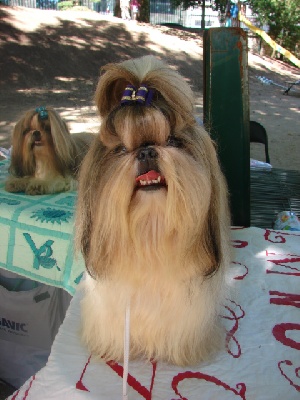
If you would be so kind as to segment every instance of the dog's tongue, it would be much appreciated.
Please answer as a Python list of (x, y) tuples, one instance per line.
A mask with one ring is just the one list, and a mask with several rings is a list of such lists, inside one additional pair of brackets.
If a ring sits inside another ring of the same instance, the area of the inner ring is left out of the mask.
[(156, 180), (161, 176), (157, 171), (151, 170), (152, 171), (148, 171), (148, 172), (137, 177), (136, 180), (138, 183), (140, 180), (149, 181)]

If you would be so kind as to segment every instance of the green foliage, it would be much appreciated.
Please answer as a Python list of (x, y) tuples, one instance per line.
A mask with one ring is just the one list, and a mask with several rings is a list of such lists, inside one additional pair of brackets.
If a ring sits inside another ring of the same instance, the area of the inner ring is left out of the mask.
[(203, 2), (204, 1), (206, 7), (212, 7), (213, 10), (224, 12), (226, 7), (227, 2), (228, 0), (171, 0), (171, 3), (176, 7), (181, 6), (185, 10), (189, 8), (190, 7), (201, 7)]
[(297, 44), (300, 40), (300, 27), (299, 23), (300, 19), (300, 0), (248, 0), (248, 3), (254, 13), (256, 13), (261, 24), (267, 24), (270, 29), (268, 33), (272, 38), (274, 40), (282, 46), (295, 53)]
[(220, 11), (221, 13), (225, 13), (226, 6), (228, 2), (228, 0), (212, 0), (211, 3), (212, 9), (215, 11)]
[[(82, 2), (82, 0), (65, 0), (61, 1), (58, 1), (57, 6), (58, 10), (62, 11), (65, 10), (70, 9), (77, 6), (77, 7), (81, 6)], [(94, 3), (99, 3), (102, 1), (100, 0), (90, 0)]]
[[(248, 0), (244, 3), (248, 4), (253, 11), (257, 15), (261, 25), (267, 25), (270, 27), (269, 34), (278, 44), (299, 55), (300, 29), (300, 0)], [(191, 7), (201, 7), (204, 1), (206, 7), (211, 7), (214, 11), (219, 11), (221, 16), (225, 11), (227, 3), (228, 5), (228, 0), (171, 0), (171, 3), (176, 7), (181, 7), (185, 10)]]
[(65, 10), (69, 9), (73, 7), (73, 1), (71, 0), (65, 0), (67, 1), (62, 1), (57, 3), (58, 10)]

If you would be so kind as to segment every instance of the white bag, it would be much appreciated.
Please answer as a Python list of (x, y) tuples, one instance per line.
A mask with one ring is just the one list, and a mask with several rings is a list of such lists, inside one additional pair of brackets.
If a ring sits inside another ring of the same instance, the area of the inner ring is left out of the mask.
[(53, 341), (64, 318), (66, 310), (72, 297), (62, 289), (32, 281), (21, 277), (8, 271), (0, 270), (0, 378), (16, 388), (19, 388), (26, 380), (37, 372), (46, 364)]

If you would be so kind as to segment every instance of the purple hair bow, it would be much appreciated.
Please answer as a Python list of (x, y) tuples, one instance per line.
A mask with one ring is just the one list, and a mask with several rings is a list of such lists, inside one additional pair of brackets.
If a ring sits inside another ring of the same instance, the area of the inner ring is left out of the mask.
[(121, 101), (121, 105), (125, 105), (140, 104), (145, 105), (147, 106), (151, 104), (153, 97), (154, 93), (154, 89), (148, 89), (147, 85), (143, 84), (137, 89), (132, 85), (128, 84), (125, 89), (122, 96)]

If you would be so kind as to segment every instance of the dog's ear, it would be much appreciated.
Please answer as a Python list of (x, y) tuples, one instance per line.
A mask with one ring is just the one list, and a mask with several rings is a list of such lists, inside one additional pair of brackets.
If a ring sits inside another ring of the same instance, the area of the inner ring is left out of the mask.
[[(210, 203), (203, 235), (200, 239), (199, 246), (204, 245), (204, 250), (206, 254), (208, 267), (205, 273), (208, 277), (214, 274), (221, 266), (230, 262), (228, 253), (230, 237), (230, 215), (228, 201), (228, 192), (226, 180), (222, 172), (218, 158), (216, 146), (207, 133), (201, 135), (201, 143), (200, 147), (202, 154), (202, 159), (206, 164), (208, 173), (210, 176), (211, 196)], [(197, 127), (199, 133), (203, 128)], [(198, 157), (201, 156), (199, 152)]]
[(129, 83), (135, 86), (138, 84), (137, 79), (131, 72), (125, 69), (122, 65), (118, 64), (109, 64), (102, 68), (102, 74), (99, 80), (96, 91), (95, 96), (95, 101), (99, 111), (101, 117), (105, 117), (114, 109), (120, 104), (121, 98), (127, 84)]
[(97, 193), (97, 189), (102, 171), (101, 168), (101, 163), (103, 159), (103, 154), (104, 148), (101, 143), (95, 140), (91, 145), (87, 154), (82, 163), (79, 173), (78, 197), (76, 209), (76, 220), (75, 224), (76, 228), (75, 233), (75, 240), (76, 250), (82, 252), (86, 265), (87, 270), (89, 270), (90, 262), (90, 249), (91, 237), (94, 224), (95, 212), (97, 212), (97, 204), (98, 198)]
[(23, 118), (16, 123), (12, 135), (12, 148), (11, 161), (9, 169), (9, 172), (13, 175), (22, 177), (24, 174), (22, 166), (23, 154), (22, 156), (23, 142)]
[(225, 183), (222, 175), (219, 175), (217, 183), (213, 184), (212, 197), (207, 223), (207, 229), (205, 238), (207, 251), (210, 255), (211, 260), (210, 267), (206, 272), (206, 276), (211, 276), (224, 264), (228, 261), (228, 256), (227, 252), (229, 247), (229, 228), (230, 224), (229, 219), (229, 215), (227, 207), (227, 192)]
[(218, 270), (220, 266), (229, 262), (228, 257), (229, 257), (228, 250), (230, 248), (229, 241), (230, 214), (228, 204), (228, 193), (226, 180), (220, 169), (218, 162), (214, 161), (212, 162), (216, 164), (212, 167), (212, 198), (210, 206), (208, 221), (208, 230), (207, 241), (209, 249), (215, 260), (210, 271), (207, 272), (209, 276)]
[(14, 127), (12, 134), (12, 151), (9, 170), (10, 174), (20, 177), (30, 175), (34, 172), (35, 166), (34, 162), (28, 151), (25, 151), (24, 146), (24, 140), (25, 136), (24, 134), (25, 130), (30, 128), (30, 123), (36, 111), (28, 110), (18, 121)]
[(72, 136), (65, 121), (61, 117), (53, 108), (47, 106), (48, 116), (48, 120), (46, 121), (50, 128), (53, 142), (58, 165), (61, 172), (68, 172), (72, 171), (75, 167), (76, 161), (76, 150), (75, 145), (72, 139)]

